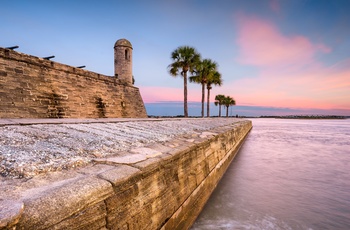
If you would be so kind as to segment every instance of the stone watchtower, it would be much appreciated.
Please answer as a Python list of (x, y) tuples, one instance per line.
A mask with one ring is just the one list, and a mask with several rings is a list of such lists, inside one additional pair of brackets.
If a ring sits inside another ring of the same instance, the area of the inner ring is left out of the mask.
[(124, 39), (121, 39), (117, 40), (114, 47), (115, 67), (115, 77), (116, 77), (122, 82), (128, 84), (132, 84), (133, 82), (132, 69), (132, 51), (133, 49), (131, 44), (128, 40)]

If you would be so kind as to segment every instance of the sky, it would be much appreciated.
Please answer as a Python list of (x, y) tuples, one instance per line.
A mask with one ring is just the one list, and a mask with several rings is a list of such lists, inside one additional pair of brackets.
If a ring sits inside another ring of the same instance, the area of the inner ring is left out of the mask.
[[(135, 80), (135, 86), (139, 88), (149, 114), (154, 115), (173, 114), (183, 100), (183, 78), (173, 77), (168, 73), (168, 66), (172, 61), (170, 57), (171, 52), (180, 46), (186, 45), (195, 47), (203, 58), (209, 58), (218, 63), (223, 82), (222, 87), (212, 87), (210, 101), (214, 101), (215, 95), (222, 94), (233, 97), (237, 105), (237, 112), (247, 115), (257, 114), (261, 111), (266, 115), (278, 115), (288, 113), (350, 115), (350, 0), (175, 0), (122, 1), (116, 0), (44, 0), (1, 0), (0, 29), (0, 47), (19, 45), (16, 51), (40, 57), (55, 55), (54, 61), (73, 66), (85, 65), (87, 70), (110, 76), (114, 76), (114, 44), (118, 39), (127, 38), (133, 45), (133, 73)], [(200, 113), (198, 103), (201, 99), (201, 85), (190, 83), (188, 87), (188, 99), (195, 110), (194, 114)], [(212, 115), (217, 115), (218, 108), (212, 108)]]

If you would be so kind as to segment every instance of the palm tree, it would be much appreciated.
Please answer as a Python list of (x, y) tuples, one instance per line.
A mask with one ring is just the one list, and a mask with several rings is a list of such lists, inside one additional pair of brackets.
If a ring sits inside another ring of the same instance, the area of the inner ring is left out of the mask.
[(223, 103), (226, 107), (226, 117), (228, 117), (228, 112), (229, 106), (234, 105), (236, 105), (236, 103), (234, 99), (232, 97), (228, 96), (224, 99)]
[(179, 47), (171, 53), (171, 58), (174, 62), (169, 65), (168, 67), (170, 75), (174, 76), (175, 77), (179, 75), (179, 72), (182, 77), (183, 77), (184, 81), (184, 117), (188, 117), (187, 95), (187, 73), (189, 70), (192, 74), (194, 70), (195, 65), (196, 66), (200, 59), (200, 55), (196, 50), (195, 48), (187, 46), (182, 46), (180, 47)]
[(217, 67), (217, 63), (213, 61), (210, 59), (205, 59), (200, 62), (199, 62), (195, 68), (195, 76), (191, 76), (190, 78), (190, 82), (194, 82), (198, 83), (202, 85), (202, 97), (201, 101), (202, 105), (201, 116), (204, 117), (204, 111), (205, 91), (205, 86), (210, 78), (212, 78), (212, 75), (216, 72)]
[(207, 117), (210, 117), (210, 90), (212, 89), (212, 85), (216, 85), (221, 86), (222, 84), (222, 80), (221, 75), (220, 73), (216, 71), (212, 76), (207, 79)]
[(214, 102), (216, 106), (219, 105), (219, 117), (221, 117), (221, 105), (223, 105), (224, 100), (226, 97), (225, 95), (219, 94), (220, 95), (216, 95), (215, 98), (215, 102)]

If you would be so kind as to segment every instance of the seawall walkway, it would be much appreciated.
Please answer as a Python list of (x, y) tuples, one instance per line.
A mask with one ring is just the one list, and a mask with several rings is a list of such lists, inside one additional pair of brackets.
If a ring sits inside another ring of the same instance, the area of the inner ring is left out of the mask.
[(251, 121), (231, 118), (113, 119), (1, 119), (0, 121), (0, 229), (11, 229), (15, 227), (27, 229), (182, 229), (189, 228), (195, 219), (236, 153), (252, 126)]

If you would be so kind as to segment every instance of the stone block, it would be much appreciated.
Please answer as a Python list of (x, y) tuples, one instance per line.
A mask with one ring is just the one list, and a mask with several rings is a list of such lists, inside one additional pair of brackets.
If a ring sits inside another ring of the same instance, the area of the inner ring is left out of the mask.
[(107, 181), (108, 181), (114, 185), (112, 186), (116, 186), (135, 176), (139, 175), (141, 171), (138, 169), (137, 168), (126, 165), (117, 165), (112, 169), (107, 171), (101, 172), (103, 173), (98, 174), (98, 177)]
[(66, 219), (55, 225), (49, 227), (48, 229), (53, 230), (66, 229), (83, 230), (87, 229), (91, 230), (96, 229), (96, 230), (105, 228), (106, 224), (107, 225), (106, 221), (106, 217), (107, 213), (105, 203), (102, 201), (83, 210)]
[(24, 208), (24, 204), (22, 202), (13, 200), (4, 200), (0, 198), (0, 229), (10, 229), (14, 227), (18, 222), (22, 213)]
[(41, 192), (37, 192), (32, 195), (29, 192), (23, 201), (25, 207), (18, 225), (19, 228), (28, 229), (44, 229), (59, 223), (64, 220), (80, 212), (85, 209), (102, 201), (113, 194), (112, 185), (107, 181), (91, 177), (79, 177), (77, 178), (68, 180), (68, 181), (58, 186), (51, 188), (47, 188)]

